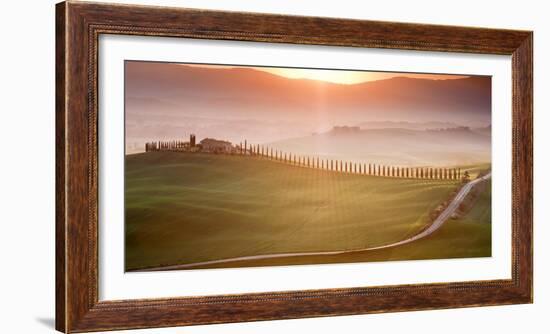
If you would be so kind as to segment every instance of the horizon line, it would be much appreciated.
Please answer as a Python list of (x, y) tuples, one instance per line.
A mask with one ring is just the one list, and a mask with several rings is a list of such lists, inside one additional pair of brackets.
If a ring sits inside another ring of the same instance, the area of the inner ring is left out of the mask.
[(193, 68), (193, 67), (217, 70), (246, 69), (259, 72), (267, 73), (279, 77), (292, 80), (308, 80), (349, 86), (363, 83), (380, 81), (398, 78), (420, 79), (436, 81), (442, 81), (464, 79), (474, 77), (484, 77), (483, 75), (461, 74), (435, 73), (411, 72), (403, 72), (376, 70), (344, 69), (332, 68), (296, 67), (288, 66), (252, 65), (226, 64), (201, 63), (185, 62), (134, 60), (125, 60), (125, 62), (144, 63), (169, 64)]

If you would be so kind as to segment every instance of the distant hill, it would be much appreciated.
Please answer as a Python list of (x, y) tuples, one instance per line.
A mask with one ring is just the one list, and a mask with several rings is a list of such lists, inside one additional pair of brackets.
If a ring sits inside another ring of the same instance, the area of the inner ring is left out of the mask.
[(472, 77), (448, 80), (436, 80), (401, 77), (348, 85), (302, 79), (292, 79), (245, 67), (237, 68), (208, 68), (153, 62), (136, 66), (134, 62), (127, 62), (126, 67), (126, 90), (128, 98), (153, 98), (179, 106), (178, 112), (201, 111), (203, 116), (222, 108), (228, 115), (251, 116), (258, 114), (267, 114), (271, 117), (309, 117), (318, 113), (320, 109), (336, 120), (345, 116), (347, 111), (360, 109), (366, 112), (384, 112), (385, 119), (399, 115), (401, 119), (435, 120), (446, 119), (463, 124), (460, 120), (488, 121), (490, 115), (491, 97), (491, 77)]
[(357, 125), (362, 129), (409, 129), (422, 130), (431, 129), (452, 128), (460, 126), (456, 123), (450, 122), (417, 122), (395, 121), (371, 121), (367, 122), (362, 122)]
[(359, 129), (351, 127), (346, 130), (337, 128), (325, 133), (302, 137), (279, 141), (269, 144), (272, 148), (304, 155), (318, 155), (325, 158), (408, 166), (449, 166), (491, 162), (491, 153), (490, 136), (474, 131), (467, 127), (461, 127), (444, 129), (422, 130), (401, 129), (397, 128), (389, 129)]

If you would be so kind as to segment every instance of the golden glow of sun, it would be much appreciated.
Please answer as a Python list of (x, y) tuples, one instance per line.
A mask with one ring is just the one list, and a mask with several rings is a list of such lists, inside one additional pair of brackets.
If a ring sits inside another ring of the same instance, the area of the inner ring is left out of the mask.
[(255, 67), (256, 70), (267, 72), (281, 76), (294, 79), (305, 79), (316, 80), (340, 84), (355, 84), (364, 82), (388, 79), (395, 77), (404, 77), (430, 79), (436, 80), (457, 79), (467, 77), (460, 75), (434, 74), (408, 73), (392, 72), (357, 71), (347, 70), (304, 69), (294, 68), (265, 68)]
[(352, 84), (381, 79), (384, 73), (369, 72), (351, 71), (340, 70), (306, 69), (284, 68), (257, 68), (260, 70), (281, 76), (294, 79), (305, 79), (322, 81), (343, 84)]

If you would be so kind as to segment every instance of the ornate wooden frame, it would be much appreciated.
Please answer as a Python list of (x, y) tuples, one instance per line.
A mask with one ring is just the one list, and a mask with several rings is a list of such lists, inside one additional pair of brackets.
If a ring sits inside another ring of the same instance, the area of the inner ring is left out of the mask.
[[(76, 332), (309, 317), (525, 303), (532, 303), (532, 166), (533, 40), (531, 31), (504, 30), (310, 17), (289, 16), (91, 3), (67, 1), (56, 6), (56, 303), (56, 327), (59, 331)], [(98, 38), (100, 34), (141, 35), (324, 45), (512, 55), (513, 110), (512, 213), (512, 278), (507, 280), (473, 281), (453, 283), (386, 286), (194, 297), (114, 301), (98, 301), (97, 242), (97, 102)]]

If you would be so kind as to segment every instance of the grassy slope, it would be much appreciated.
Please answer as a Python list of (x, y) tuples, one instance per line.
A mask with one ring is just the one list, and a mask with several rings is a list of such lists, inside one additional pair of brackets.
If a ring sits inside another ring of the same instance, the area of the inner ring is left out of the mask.
[(298, 257), (236, 262), (230, 264), (202, 266), (198, 268), (241, 267), (264, 266), (318, 263), (331, 263), (406, 260), (448, 258), (491, 257), (491, 182), (486, 182), (482, 193), (477, 202), (468, 213), (461, 218), (447, 221), (441, 228), (426, 238), (404, 245), (392, 248), (330, 256)]
[[(355, 249), (381, 245), (400, 240), (414, 234), (426, 225), (428, 213), (455, 189), (456, 183), (449, 181), (395, 179), (341, 174), (290, 166), (263, 160), (242, 157), (160, 152), (126, 156), (126, 266), (128, 270), (140, 268), (187, 263), (251, 255), (293, 252), (339, 250)], [(331, 262), (322, 259), (306, 259), (306, 262)]]

